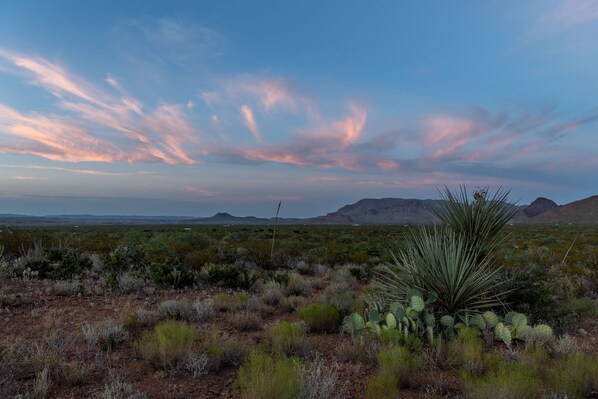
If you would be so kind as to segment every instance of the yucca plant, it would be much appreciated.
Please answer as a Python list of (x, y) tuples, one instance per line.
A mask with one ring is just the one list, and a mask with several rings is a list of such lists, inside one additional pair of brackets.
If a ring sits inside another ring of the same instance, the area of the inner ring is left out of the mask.
[(387, 305), (394, 301), (406, 301), (410, 289), (420, 290), (424, 295), (436, 294), (437, 298), (435, 309), (450, 315), (464, 315), (479, 313), (499, 305), (506, 292), (500, 289), (499, 274), (502, 268), (492, 261), (492, 253), (502, 238), (500, 232), (517, 212), (516, 206), (508, 201), (509, 191), (500, 188), (489, 198), (487, 188), (475, 191), (471, 203), (466, 189), (463, 185), (458, 192), (453, 192), (446, 188), (441, 194), (441, 207), (434, 213), (441, 223), (441, 228), (422, 228), (411, 231), (406, 241), (397, 252), (393, 254), (394, 264), (389, 266), (375, 277), (373, 283), (376, 299)]
[(387, 267), (375, 277), (372, 284), (379, 299), (385, 304), (397, 301), (406, 301), (410, 289), (420, 290), (425, 295), (436, 294), (435, 309), (445, 314), (455, 314), (478, 313), (500, 305), (502, 295), (496, 288), (500, 284), (499, 277), (501, 267), (495, 265), (488, 256), (482, 256), (468, 244), (463, 236), (448, 228), (422, 228), (411, 231), (409, 243), (398, 253), (394, 255), (394, 264)]
[(502, 238), (500, 233), (507, 223), (514, 217), (518, 210), (515, 204), (509, 202), (508, 197), (510, 191), (500, 188), (490, 197), (488, 197), (488, 188), (479, 189), (473, 193), (473, 201), (469, 201), (469, 195), (465, 186), (461, 186), (459, 191), (453, 192), (446, 187), (440, 194), (442, 202), (439, 209), (434, 211), (434, 214), (441, 224), (462, 236), (465, 244), (470, 251), (477, 253), (480, 258), (490, 254)]

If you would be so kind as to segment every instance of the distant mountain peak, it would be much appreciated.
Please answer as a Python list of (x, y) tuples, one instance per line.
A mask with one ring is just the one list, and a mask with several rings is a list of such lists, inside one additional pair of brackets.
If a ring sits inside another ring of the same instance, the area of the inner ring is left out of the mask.
[(522, 212), (528, 217), (534, 217), (551, 210), (558, 208), (558, 205), (553, 201), (544, 197), (539, 197), (535, 200), (528, 206)]
[(529, 223), (583, 224), (598, 224), (598, 194), (590, 197), (572, 202), (562, 206), (558, 206), (530, 219)]
[(220, 213), (216, 213), (212, 218), (233, 218), (234, 216), (226, 212), (218, 212)]

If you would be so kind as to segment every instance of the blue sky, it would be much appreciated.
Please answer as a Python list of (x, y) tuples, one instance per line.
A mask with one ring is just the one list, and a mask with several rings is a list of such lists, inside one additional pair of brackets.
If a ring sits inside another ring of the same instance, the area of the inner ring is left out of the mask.
[(0, 3), (0, 213), (54, 214), (76, 213), (208, 216), (220, 210), (240, 215), (271, 216), (282, 199), (282, 217), (319, 215), (365, 197), (435, 198), (439, 186), (500, 186), (512, 188), (512, 197), (525, 204), (542, 195), (563, 203), (598, 193), (598, 6), (594, 0), (549, 0), (545, 1), (377, 2), (291, 2), (269, 1), (135, 2), (25, 1)]

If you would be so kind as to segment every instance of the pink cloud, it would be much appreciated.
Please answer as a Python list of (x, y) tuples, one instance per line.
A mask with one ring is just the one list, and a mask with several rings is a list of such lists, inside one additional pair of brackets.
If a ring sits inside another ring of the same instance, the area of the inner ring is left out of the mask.
[(352, 146), (362, 134), (367, 117), (365, 109), (353, 103), (350, 107), (350, 113), (347, 117), (299, 132), (292, 140), (286, 143), (274, 145), (266, 145), (256, 148), (228, 148), (216, 147), (212, 149), (213, 153), (231, 157), (237, 157), (247, 160), (253, 161), (282, 163), (300, 166), (338, 167), (351, 170), (360, 170), (365, 166), (361, 164), (361, 157), (350, 153), (346, 149)]
[(7, 142), (0, 142), (0, 152), (38, 155), (53, 160), (61, 160), (73, 162), (88, 161), (97, 161), (101, 162), (122, 161), (127, 159), (126, 155), (111, 144), (89, 134), (85, 128), (55, 116), (24, 115), (9, 107), (0, 104), (0, 128), (11, 136)]
[(145, 125), (157, 135), (159, 144), (156, 147), (162, 147), (169, 156), (163, 160), (168, 163), (178, 163), (193, 164), (198, 162), (190, 157), (184, 148), (188, 143), (196, 141), (194, 133), (195, 129), (192, 127), (185, 114), (182, 106), (167, 104), (162, 104), (150, 115), (144, 118)]
[[(191, 164), (198, 162), (187, 153), (188, 144), (197, 144), (196, 132), (191, 125), (182, 105), (162, 104), (149, 113), (144, 112), (142, 103), (131, 96), (116, 97), (108, 95), (96, 87), (59, 66), (41, 58), (27, 57), (0, 49), (0, 56), (10, 61), (23, 72), (31, 76), (34, 84), (45, 89), (60, 99), (59, 106), (77, 116), (79, 120), (65, 116), (33, 114), (29, 117), (3, 105), (0, 114), (0, 125), (7, 132), (21, 141), (17, 144), (13, 143), (2, 145), (0, 151), (36, 155), (55, 160), (74, 162), (84, 161), (119, 162), (160, 161), (172, 164), (180, 163)], [(98, 131), (106, 132), (106, 128), (122, 133), (122, 137), (103, 138), (97, 135)], [(113, 76), (108, 75), (106, 82), (122, 94), (126, 91)]]
[(401, 166), (399, 162), (392, 160), (384, 160), (376, 163), (376, 164), (380, 169), (390, 171), (394, 171), (399, 170)]
[(11, 53), (4, 50), (0, 50), (0, 57), (7, 59), (22, 70), (27, 71), (33, 79), (32, 83), (46, 89), (56, 96), (61, 97), (67, 94), (95, 103), (100, 95), (96, 90), (81, 79), (77, 78), (64, 69), (59, 66), (39, 57), (35, 58), (22, 56), (17, 54)]
[(258, 142), (262, 142), (262, 138), (255, 119), (252, 109), (246, 105), (242, 105), (240, 109), (241, 114), (244, 120), (246, 126), (253, 136)]
[(446, 155), (451, 153), (465, 145), (476, 133), (474, 129), (475, 125), (473, 121), (467, 119), (450, 116), (437, 116), (431, 117), (426, 120), (427, 129), (426, 134), (426, 142), (429, 147), (433, 149), (433, 158), (441, 158)]
[(317, 140), (328, 141), (342, 147), (346, 147), (352, 145), (361, 137), (367, 118), (367, 111), (362, 106), (355, 104), (349, 104), (350, 114), (342, 120), (332, 122), (319, 127), (314, 128), (307, 132), (306, 136), (311, 137)]

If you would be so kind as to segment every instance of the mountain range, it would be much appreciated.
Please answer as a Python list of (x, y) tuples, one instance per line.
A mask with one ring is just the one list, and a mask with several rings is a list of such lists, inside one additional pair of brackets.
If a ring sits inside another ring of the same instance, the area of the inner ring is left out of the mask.
[[(355, 203), (346, 205), (334, 212), (311, 218), (278, 218), (277, 223), (286, 224), (430, 224), (435, 222), (434, 211), (440, 207), (442, 200), (403, 199), (399, 198), (384, 198), (380, 199), (361, 199)], [(192, 225), (196, 224), (235, 225), (241, 224), (254, 225), (275, 223), (275, 218), (260, 218), (252, 216), (241, 217), (222, 212), (209, 217), (135, 216), (60, 215), (38, 216), (0, 214), (0, 225), (29, 225), (33, 226), (60, 225), (142, 225), (161, 224)], [(598, 195), (560, 206), (550, 199), (539, 197), (528, 205), (518, 205), (518, 212), (510, 222), (520, 224), (581, 224), (598, 225)]]

